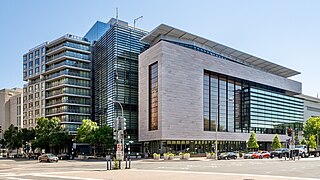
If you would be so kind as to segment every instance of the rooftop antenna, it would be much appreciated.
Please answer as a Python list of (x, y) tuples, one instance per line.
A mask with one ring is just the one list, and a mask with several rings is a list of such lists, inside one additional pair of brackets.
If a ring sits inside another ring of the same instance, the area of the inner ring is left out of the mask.
[(118, 6), (116, 9), (116, 20), (118, 24)]
[(141, 16), (139, 17), (134, 19), (134, 29), (135, 27), (136, 23), (138, 20), (143, 18), (143, 16)]

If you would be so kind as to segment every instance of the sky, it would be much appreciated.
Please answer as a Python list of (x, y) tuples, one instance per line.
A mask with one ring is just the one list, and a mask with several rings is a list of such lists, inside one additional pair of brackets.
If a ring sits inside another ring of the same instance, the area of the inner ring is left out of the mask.
[(32, 48), (46, 41), (51, 41), (68, 33), (83, 37), (93, 24), (98, 20), (106, 22), (116, 14), (116, 8), (118, 8), (119, 19), (126, 21), (133, 26), (133, 20), (140, 16), (144, 17), (135, 24), (138, 28), (150, 31), (160, 24), (163, 23), (217, 42), (283, 66), (299, 71), (301, 74), (290, 78), (302, 82), (303, 93), (315, 97), (320, 90), (319, 74), (320, 60), (320, 10), (320, 1), (278, 0), (259, 1), (249, 0), (225, 0), (221, 1), (215, 0), (169, 0), (154, 1), (146, 0), (57, 0), (46, 1), (40, 0), (0, 0), (0, 37), (1, 41), (0, 48), (0, 89), (5, 88), (22, 87), (24, 83), (22, 79), (22, 55), (26, 53)]

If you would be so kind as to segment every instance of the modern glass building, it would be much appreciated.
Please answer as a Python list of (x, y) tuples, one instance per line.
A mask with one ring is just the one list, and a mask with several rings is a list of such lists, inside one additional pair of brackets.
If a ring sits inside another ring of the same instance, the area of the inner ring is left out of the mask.
[(161, 24), (142, 39), (143, 42), (148, 43), (151, 47), (139, 56), (139, 140), (143, 142), (145, 152), (190, 151), (200, 153), (213, 150), (215, 138), (218, 138), (218, 151), (243, 150), (247, 148), (246, 143), (252, 131), (256, 133), (259, 144), (261, 150), (269, 150), (275, 133), (279, 135), (281, 142), (286, 142), (287, 137), (286, 132), (288, 127), (295, 128), (301, 132), (303, 120), (303, 99), (293, 96), (301, 93), (301, 83), (287, 78), (299, 74), (298, 72), (218, 43), (166, 25)]
[(97, 36), (93, 38), (88, 37), (90, 33), (95, 31), (95, 27), (89, 31), (85, 37), (92, 40), (97, 40), (92, 44), (93, 70), (93, 118), (100, 126), (106, 123), (112, 127), (115, 118), (121, 116), (121, 109), (118, 105), (108, 101), (108, 97), (121, 103), (124, 109), (124, 116), (126, 119), (127, 134), (126, 141), (130, 138), (134, 143), (131, 147), (133, 152), (140, 152), (140, 147), (138, 143), (138, 60), (138, 56), (146, 45), (139, 40), (147, 33), (144, 31), (127, 25), (129, 24), (112, 18), (108, 23), (109, 27), (101, 37)]
[(76, 133), (77, 128), (80, 126), (83, 119), (89, 119), (91, 116), (91, 69), (90, 48), (90, 44), (86, 39), (68, 34), (50, 42), (46, 42), (29, 50), (23, 57), (23, 79), (28, 83), (24, 85), (23, 94), (23, 126), (29, 128), (36, 127), (36, 118), (43, 117), (49, 117), (47, 118), (58, 117), (61, 121), (62, 125), (66, 127), (71, 133)]
[(45, 97), (46, 101), (45, 114), (46, 117), (58, 117), (61, 121), (63, 126), (65, 126), (71, 132), (76, 133), (77, 129), (82, 123), (82, 119), (90, 119), (91, 113), (91, 71), (90, 48), (90, 43), (81, 37), (68, 34), (64, 36), (48, 43), (46, 53), (47, 58), (46, 61), (46, 69), (44, 74), (45, 84)]

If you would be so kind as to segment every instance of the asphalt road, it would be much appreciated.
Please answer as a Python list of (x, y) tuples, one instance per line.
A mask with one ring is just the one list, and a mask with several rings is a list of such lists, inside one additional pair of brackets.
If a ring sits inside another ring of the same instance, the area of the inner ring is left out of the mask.
[(265, 159), (231, 160), (221, 161), (207, 160), (204, 158), (199, 158), (186, 161), (175, 160), (171, 161), (139, 160), (132, 162), (132, 169), (128, 170), (118, 170), (106, 171), (106, 161), (78, 161), (74, 160), (66, 161), (60, 161), (57, 163), (40, 163), (34, 160), (10, 160), (0, 159), (0, 179), (41, 180), (75, 179), (84, 180), (117, 179), (162, 179), (200, 179), (230, 179), (234, 180), (239, 179), (243, 180), (264, 179), (294, 179), (299, 180), (316, 179), (320, 179), (320, 158), (308, 158), (294, 161), (290, 161), (282, 159)]

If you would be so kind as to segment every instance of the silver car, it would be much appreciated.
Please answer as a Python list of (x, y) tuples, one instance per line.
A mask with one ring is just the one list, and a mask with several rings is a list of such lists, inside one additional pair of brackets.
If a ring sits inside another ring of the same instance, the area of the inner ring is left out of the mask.
[(39, 162), (58, 162), (58, 157), (52, 154), (42, 154), (44, 155), (39, 156), (39, 159), (38, 157)]

